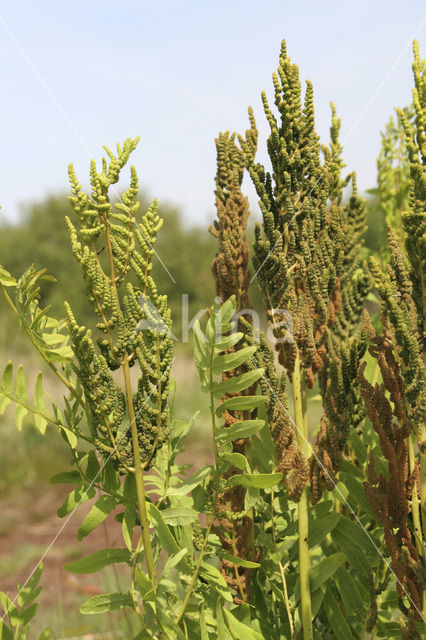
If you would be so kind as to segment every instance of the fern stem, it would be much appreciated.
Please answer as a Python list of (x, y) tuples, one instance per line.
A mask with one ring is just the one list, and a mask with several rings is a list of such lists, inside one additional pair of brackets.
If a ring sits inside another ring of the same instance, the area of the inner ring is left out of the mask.
[[(304, 640), (313, 640), (312, 615), (310, 587), (310, 561), (308, 541), (309, 528), (308, 519), (308, 499), (307, 486), (305, 486), (300, 500), (298, 504), (299, 554), (300, 587), (301, 601), (301, 613), (303, 633)], [(300, 375), (300, 360), (298, 355), (297, 355), (292, 376), (293, 397), (294, 405), (294, 413), (297, 435), (298, 445), (307, 458), (309, 454), (308, 445), (308, 438), (306, 420), (303, 409), (302, 402), (302, 381)]]
[(137, 428), (133, 403), (128, 362), (126, 359), (122, 366), (124, 376), (125, 390), (131, 428), (133, 454), (134, 458), (134, 471), (139, 511), (140, 515), (143, 543), (148, 572), (151, 581), (155, 588), (157, 583), (151, 543), (149, 532), (149, 526), (146, 505), (146, 497), (138, 437)]

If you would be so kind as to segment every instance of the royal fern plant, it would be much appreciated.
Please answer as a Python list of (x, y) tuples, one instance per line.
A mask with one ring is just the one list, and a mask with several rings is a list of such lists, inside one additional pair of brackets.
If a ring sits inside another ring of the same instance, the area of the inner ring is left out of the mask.
[[(7, 362), (0, 381), (0, 414), (14, 408), (18, 430), (30, 415), (42, 435), (49, 424), (59, 431), (69, 448), (70, 466), (51, 480), (73, 486), (57, 513), (67, 522), (84, 502), (91, 500), (77, 532), (80, 542), (113, 517), (122, 527), (122, 542), (67, 563), (65, 570), (86, 575), (120, 563), (126, 586), (81, 602), (80, 611), (86, 615), (115, 613), (132, 640), (234, 640), (421, 639), (425, 629), (425, 350), (425, 157), (426, 87), (425, 65), (415, 44), (413, 112), (399, 111), (404, 138), (397, 152), (403, 155), (405, 189), (396, 207), (383, 173), (379, 193), (390, 224), (387, 249), (368, 261), (364, 243), (366, 203), (358, 194), (354, 172), (344, 175), (337, 112), (333, 105), (329, 144), (321, 144), (315, 129), (313, 87), (308, 81), (303, 98), (298, 66), (291, 62), (283, 42), (277, 71), (273, 76), (275, 111), (262, 93), (264, 110), (270, 129), (267, 146), (271, 170), (255, 160), (259, 140), (252, 109), (246, 135), (220, 134), (217, 140), (216, 219), (212, 232), (219, 244), (212, 268), (217, 296), (204, 321), (193, 326), (194, 364), (209, 408), (211, 463), (196, 467), (179, 462), (198, 415), (186, 423), (173, 413), (171, 373), (173, 362), (172, 320), (166, 297), (159, 292), (152, 275), (155, 242), (162, 225), (155, 200), (144, 214), (139, 213), (138, 176), (131, 166), (129, 187), (122, 193), (116, 185), (139, 140), (127, 140), (113, 152), (107, 149), (100, 168), (90, 163), (90, 194), (83, 190), (71, 165), (69, 171), (72, 213), (66, 218), (73, 255), (81, 270), (82, 288), (94, 315), (83, 325), (66, 301), (63, 318), (55, 320), (41, 302), (41, 286), (54, 278), (30, 266), (18, 279), (0, 266), (0, 288), (4, 301), (48, 370), (63, 385), (63, 398), (51, 399), (40, 371), (30, 394), (24, 369)], [(25, 640), (38, 605), (40, 565), (14, 595), (0, 594), (3, 617), (0, 623), (1, 639)], [(257, 190), (262, 221), (256, 226), (252, 251), (248, 239), (249, 203), (241, 188), (246, 170)], [(249, 287), (260, 285), (266, 336), (252, 322)], [(273, 334), (275, 352), (266, 338)], [(47, 629), (39, 640), (51, 638)]]

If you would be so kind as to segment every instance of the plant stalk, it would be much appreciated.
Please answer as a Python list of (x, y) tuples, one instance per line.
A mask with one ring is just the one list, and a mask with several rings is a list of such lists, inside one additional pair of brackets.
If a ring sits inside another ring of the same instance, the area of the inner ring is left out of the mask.
[(134, 461), (134, 471), (136, 486), (138, 505), (140, 515), (143, 545), (146, 559), (149, 577), (155, 588), (157, 583), (151, 543), (149, 532), (149, 525), (146, 506), (146, 498), (141, 460), (136, 422), (132, 398), (129, 367), (126, 359), (123, 364), (123, 369), (127, 404), (129, 413)]
[[(303, 640), (313, 640), (312, 613), (310, 587), (310, 561), (308, 541), (309, 530), (308, 511), (308, 497), (307, 486), (305, 486), (300, 500), (298, 504), (298, 533), (300, 586), (301, 604), (301, 612), (303, 635)], [(298, 355), (297, 355), (292, 376), (292, 381), (294, 408), (294, 415), (296, 427), (298, 445), (307, 458), (309, 457), (309, 452), (307, 426), (302, 404), (302, 386), (300, 360)]]

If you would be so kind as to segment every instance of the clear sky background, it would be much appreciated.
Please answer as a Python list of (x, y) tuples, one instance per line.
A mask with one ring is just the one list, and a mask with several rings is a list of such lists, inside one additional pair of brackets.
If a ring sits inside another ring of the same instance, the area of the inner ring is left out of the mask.
[[(1, 169), (0, 174), (0, 215), (9, 220), (17, 219), (21, 204), (67, 189), (67, 164), (72, 161), (84, 185), (90, 157), (100, 158), (101, 147), (140, 134), (141, 143), (133, 158), (142, 183), (150, 195), (181, 206), (187, 221), (204, 225), (214, 212), (215, 137), (220, 130), (246, 130), (248, 104), (253, 106), (261, 135), (258, 159), (265, 162), (264, 147), (267, 133), (260, 98), (262, 88), (272, 97), (271, 73), (276, 69), (281, 39), (286, 38), (291, 60), (299, 65), (302, 79), (309, 78), (314, 83), (317, 129), (325, 143), (329, 138), (330, 100), (334, 101), (342, 121), (341, 137), (348, 170), (356, 170), (361, 190), (375, 185), (380, 134), (394, 107), (409, 104), (413, 84), (411, 70), (413, 35), (419, 40), (422, 56), (426, 57), (426, 4), (421, 0), (361, 0), (357, 2), (342, 0), (247, 0), (175, 1), (44, 0), (0, 2)], [(253, 203), (257, 200), (246, 179), (247, 191)]]

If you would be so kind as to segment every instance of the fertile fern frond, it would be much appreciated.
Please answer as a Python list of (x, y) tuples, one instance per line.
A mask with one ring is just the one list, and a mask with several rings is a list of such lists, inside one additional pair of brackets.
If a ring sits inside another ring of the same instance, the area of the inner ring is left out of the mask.
[[(377, 163), (377, 189), (371, 192), (378, 196), (380, 207), (383, 211), (386, 225), (391, 227), (401, 246), (403, 246), (405, 237), (402, 219), (402, 212), (408, 208), (409, 204), (410, 178), (410, 166), (407, 154), (405, 130), (400, 118), (395, 121), (392, 116), (381, 134), (381, 148)], [(414, 110), (412, 105), (401, 110), (407, 124), (412, 125), (414, 117)]]
[[(70, 200), (77, 219), (76, 225), (67, 218), (74, 257), (80, 265), (89, 301), (100, 321), (95, 326), (102, 335), (94, 343), (90, 331), (78, 325), (69, 306), (66, 305), (69, 332), (78, 364), (78, 373), (86, 395), (91, 432), (99, 451), (112, 456), (121, 471), (134, 465), (132, 447), (126, 414), (136, 422), (142, 465), (149, 467), (158, 449), (167, 437), (170, 429), (167, 403), (172, 353), (171, 319), (166, 297), (159, 295), (151, 274), (154, 242), (163, 222), (158, 214), (156, 200), (137, 223), (136, 219), (138, 208), (138, 178), (135, 168), (131, 167), (130, 185), (117, 202), (111, 201), (111, 187), (119, 180), (120, 172), (139, 141), (127, 139), (121, 147), (117, 144), (117, 156), (105, 147), (108, 158), (104, 158), (100, 174), (92, 161), (90, 169), (91, 195), (86, 194), (79, 184), (72, 165), (69, 169), (72, 194)], [(141, 372), (137, 392), (129, 395), (129, 381), (125, 371), (137, 363)], [(110, 372), (121, 367), (125, 375), (126, 395)]]
[(249, 308), (248, 289), (250, 279), (248, 239), (246, 235), (249, 212), (248, 198), (242, 193), (241, 187), (245, 162), (245, 154), (250, 152), (254, 155), (257, 143), (257, 133), (253, 119), (251, 116), (251, 127), (246, 133), (245, 139), (241, 141), (243, 152), (237, 145), (235, 141), (236, 134), (220, 133), (216, 140), (217, 158), (216, 191), (215, 189), (217, 218), (209, 230), (219, 241), (219, 251), (212, 264), (212, 269), (216, 284), (217, 295), (225, 302), (232, 294), (236, 296), (237, 309)]
[[(369, 460), (368, 481), (365, 485), (367, 498), (376, 517), (383, 527), (386, 545), (391, 556), (393, 570), (398, 579), (397, 589), (401, 599), (401, 608), (408, 617), (409, 629), (405, 637), (420, 637), (415, 628), (415, 621), (424, 619), (424, 576), (424, 543), (426, 519), (426, 373), (424, 357), (425, 319), (426, 211), (425, 207), (426, 161), (425, 135), (426, 101), (426, 88), (425, 61), (420, 60), (417, 42), (415, 43), (413, 68), (415, 81), (413, 101), (416, 114), (414, 130), (403, 111), (399, 112), (406, 136), (406, 144), (410, 165), (410, 209), (403, 214), (405, 237), (405, 252), (393, 230), (388, 228), (390, 262), (384, 270), (375, 258), (370, 258), (370, 268), (381, 305), (381, 331), (372, 327), (367, 316), (365, 324), (370, 341), (369, 352), (375, 359), (382, 378), (381, 384), (372, 385), (364, 377), (365, 364), (360, 368), (359, 377), (361, 392), (368, 415), (378, 436), (382, 455), (386, 463), (386, 473), (379, 472), (373, 454)], [(402, 600), (406, 594), (410, 597), (408, 610)], [(418, 455), (414, 449), (417, 439)]]
[[(400, 372), (404, 381), (404, 393), (408, 403), (407, 410), (409, 419), (413, 429), (420, 432), (426, 409), (426, 379), (421, 336), (418, 330), (419, 323), (412, 282), (405, 261), (405, 257), (390, 227), (388, 233), (389, 244), (391, 253), (391, 263), (387, 267), (386, 271), (382, 270), (375, 258), (370, 257), (370, 267), (381, 302), (381, 319), (383, 326), (383, 336), (393, 346), (401, 366)], [(374, 351), (373, 355), (377, 358), (378, 354)]]
[(277, 464), (277, 470), (283, 474), (283, 483), (290, 498), (296, 502), (299, 500), (307, 481), (309, 469), (306, 457), (298, 444), (295, 427), (289, 412), (289, 403), (286, 388), (286, 379), (285, 374), (280, 375), (277, 373), (273, 353), (262, 334), (261, 333), (258, 349), (253, 359), (253, 365), (265, 369), (265, 375), (260, 379), (259, 384), (266, 399), (265, 403), (267, 419), (275, 449)]
[(419, 328), (423, 341), (423, 348), (426, 349), (426, 61), (420, 58), (418, 43), (414, 40), (414, 56), (413, 69), (415, 84), (413, 91), (413, 101), (415, 117), (414, 127), (412, 127), (405, 113), (399, 109), (399, 113), (405, 132), (405, 139), (410, 165), (410, 172), (411, 180), (409, 198), (409, 209), (402, 214), (404, 228), (406, 233), (406, 245), (407, 255), (410, 265), (410, 275), (413, 285), (413, 295), (418, 310)]
[(364, 416), (364, 411), (359, 415), (360, 396), (357, 381), (357, 376), (360, 363), (366, 349), (365, 334), (353, 336), (348, 342), (342, 342), (335, 353), (328, 355), (328, 374), (323, 392), (324, 412), (321, 418), (320, 428), (317, 434), (313, 454), (310, 460), (310, 477), (312, 493), (312, 502), (317, 503), (321, 497), (323, 486), (332, 491), (337, 484), (336, 475), (342, 465), (343, 453), (351, 428), (356, 428)]
[[(368, 468), (368, 482), (364, 483), (367, 499), (375, 516), (383, 527), (385, 542), (391, 557), (392, 570), (397, 578), (396, 588), (400, 597), (401, 609), (408, 614), (410, 634), (404, 637), (421, 638), (415, 630), (415, 620), (422, 620), (422, 603), (424, 588), (423, 546), (421, 540), (420, 521), (415, 518), (413, 505), (418, 499), (417, 494), (420, 477), (418, 461), (412, 465), (409, 458), (409, 442), (412, 427), (405, 397), (404, 381), (401, 375), (401, 369), (392, 344), (386, 337), (375, 334), (374, 330), (370, 326), (370, 335), (372, 339), (370, 350), (377, 358), (383, 380), (382, 384), (371, 385), (364, 376), (365, 362), (360, 366), (359, 377), (362, 395), (365, 402), (368, 416), (378, 436), (382, 455), (386, 462), (387, 474), (378, 470), (374, 454), (371, 453)], [(408, 612), (403, 603), (403, 597), (409, 595), (409, 605)], [(413, 515), (409, 518), (410, 510)]]
[(291, 375), (297, 353), (300, 359), (309, 387), (313, 384), (315, 375), (324, 365), (327, 337), (340, 309), (343, 295), (347, 304), (338, 321), (336, 340), (346, 337), (359, 320), (368, 283), (359, 255), (362, 234), (364, 230), (364, 204), (357, 195), (355, 181), (351, 200), (345, 207), (341, 203), (343, 188), (347, 181), (340, 176), (343, 165), (338, 137), (340, 122), (332, 105), (331, 150), (323, 146), (324, 160), (321, 160), (321, 147), (315, 128), (312, 85), (308, 80), (303, 105), (298, 67), (290, 62), (283, 42), (278, 71), (273, 76), (275, 103), (279, 113), (279, 121), (273, 113), (265, 94), (262, 94), (264, 109), (270, 128), (268, 151), (272, 166), (272, 173), (266, 172), (262, 164), (248, 163), (248, 168), (260, 200), (259, 204), (263, 218), (263, 232), (258, 224), (256, 228), (253, 260), (270, 321), (277, 338), (285, 338), (276, 320), (276, 313), (283, 309), (291, 314), (293, 325), (293, 340), (284, 342), (279, 347), (280, 361)]

